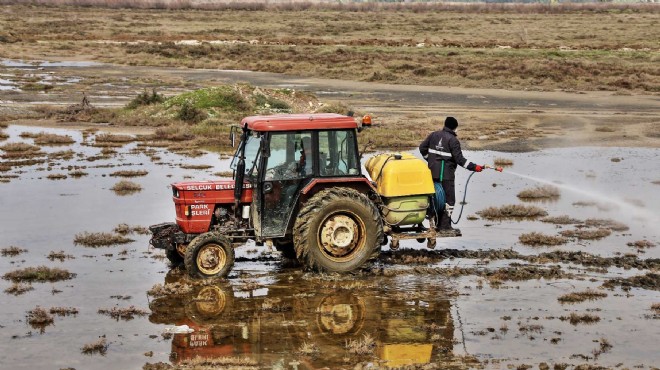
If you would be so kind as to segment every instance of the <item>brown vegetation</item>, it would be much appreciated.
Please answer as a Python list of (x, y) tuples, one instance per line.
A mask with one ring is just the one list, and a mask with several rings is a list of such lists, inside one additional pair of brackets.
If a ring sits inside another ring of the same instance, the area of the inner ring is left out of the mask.
[(4, 290), (5, 293), (15, 295), (17, 296), (25, 293), (34, 289), (31, 284), (17, 283), (13, 283), (10, 287)]
[(660, 291), (660, 274), (655, 272), (649, 272), (643, 275), (634, 276), (627, 278), (617, 278), (611, 279), (605, 282), (602, 286), (611, 289), (616, 286), (620, 286), (624, 291), (628, 291), (634, 287), (646, 289), (651, 290)]
[(66, 259), (72, 259), (76, 258), (73, 255), (67, 254), (66, 255), (64, 251), (54, 252), (56, 251), (51, 251), (47, 257), (49, 260), (53, 261), (56, 259), (60, 261), (64, 261)]
[(22, 282), (54, 282), (64, 280), (68, 280), (73, 278), (77, 275), (61, 268), (52, 268), (45, 266), (41, 266), (37, 267), (29, 267), (8, 272), (3, 275), (3, 279), (11, 281), (15, 283)]
[(145, 310), (138, 308), (134, 306), (124, 308), (114, 307), (110, 309), (99, 309), (97, 313), (109, 316), (114, 319), (119, 320), (119, 319), (126, 320), (132, 320), (136, 316), (145, 316), (149, 314), (149, 312)]
[(109, 346), (105, 338), (100, 338), (100, 339), (94, 342), (86, 344), (81, 348), (81, 352), (84, 354), (88, 354), (89, 355), (97, 353), (102, 354), (100, 355), (105, 355)]
[(578, 224), (582, 223), (582, 221), (578, 219), (573, 218), (567, 215), (561, 215), (563, 216), (546, 217), (542, 219), (541, 218), (541, 222), (550, 223), (558, 225)]
[(591, 289), (587, 289), (587, 290), (579, 292), (575, 292), (563, 295), (558, 298), (559, 303), (578, 303), (583, 302), (587, 300), (595, 300), (607, 297), (606, 293), (596, 291)]
[(651, 248), (656, 246), (656, 244), (648, 240), (644, 239), (645, 240), (640, 240), (633, 242), (631, 242), (627, 243), (628, 246), (636, 248), (641, 250), (642, 249), (646, 249)]
[(64, 174), (50, 174), (46, 177), (50, 180), (60, 180), (65, 179), (68, 177)]
[(38, 306), (36, 308), (28, 312), (28, 323), (32, 326), (38, 328), (43, 328), (53, 323), (54, 321), (53, 316), (49, 314), (46, 310)]
[(497, 158), (495, 158), (493, 163), (494, 163), (495, 166), (512, 166), (514, 162), (513, 161), (512, 159), (499, 157)]
[(500, 207), (489, 207), (476, 213), (482, 217), (490, 220), (501, 219), (512, 219), (535, 218), (546, 216), (547, 212), (541, 208), (533, 206), (519, 205), (505, 205)]
[(148, 174), (148, 171), (144, 170), (119, 170), (121, 171), (116, 171), (111, 173), (110, 176), (113, 177), (128, 177), (126, 178), (144, 176)]
[(133, 226), (123, 223), (118, 225), (112, 230), (116, 233), (122, 235), (132, 234), (135, 233), (143, 235), (146, 235), (150, 233), (149, 229), (145, 227), (141, 226)]
[(543, 186), (539, 186), (531, 189), (526, 189), (518, 193), (517, 197), (524, 200), (549, 199), (555, 199), (560, 197), (560, 193), (559, 188), (548, 185)]
[(4, 248), (0, 250), (0, 254), (4, 257), (5, 256), (13, 257), (23, 253), (25, 253), (29, 250), (13, 246), (9, 246), (11, 247)]
[(11, 159), (30, 158), (36, 156), (40, 156), (45, 153), (41, 152), (39, 147), (30, 144), (24, 143), (7, 143), (1, 146), (0, 145), (0, 150), (2, 150), (6, 153), (2, 155), (2, 158), (7, 159)]
[(559, 232), (562, 236), (570, 238), (576, 238), (580, 240), (596, 240), (604, 238), (610, 235), (611, 231), (608, 229), (601, 228), (593, 230), (591, 229), (586, 229), (566, 230)]
[(555, 246), (567, 243), (568, 239), (563, 237), (550, 235), (546, 235), (541, 233), (535, 232), (526, 233), (519, 236), (519, 241), (523, 244), (531, 246)]
[(129, 135), (125, 135), (113, 134), (102, 133), (95, 136), (96, 143), (119, 143), (123, 144), (135, 141), (135, 137)]
[(68, 145), (74, 143), (75, 141), (71, 136), (65, 135), (60, 135), (49, 133), (42, 132), (34, 135), (34, 140), (35, 144), (44, 145)]
[(181, 164), (180, 167), (184, 169), (188, 169), (201, 170), (212, 168), (214, 166), (209, 165), (199, 164), (200, 165), (188, 164)]
[[(387, 4), (372, 2), (359, 3), (263, 2), (206, 2), (197, 6), (206, 9), (230, 9), (226, 11), (208, 11), (201, 15), (194, 7), (196, 2), (178, 1), (121, 2), (60, 0), (58, 4), (75, 3), (77, 7), (60, 7), (55, 14), (47, 7), (13, 6), (12, 16), (5, 19), (7, 29), (12, 30), (13, 43), (3, 44), (5, 57), (46, 55), (49, 50), (65, 48), (72, 59), (93, 55), (99, 60), (134, 65), (181, 66), (197, 68), (243, 69), (309, 76), (417, 84), (524, 89), (610, 90), (615, 91), (641, 90), (653, 93), (659, 91), (654, 55), (659, 32), (653, 26), (658, 23), (658, 10), (651, 4), (456, 4), (443, 3)], [(127, 14), (124, 9), (103, 9), (80, 7), (81, 3), (100, 4), (108, 8), (135, 7), (175, 8), (176, 13), (136, 9)], [(562, 29), (562, 36), (557, 38), (556, 29)], [(199, 40), (186, 44), (180, 40)], [(71, 24), (70, 19), (82, 20)], [(208, 24), (223, 25), (214, 28)]]
[(83, 232), (75, 235), (74, 240), (74, 244), (81, 245), (89, 247), (94, 247), (109, 246), (129, 243), (134, 241), (133, 239), (127, 238), (121, 235), (111, 233), (99, 232), (91, 233), (87, 232)]
[(68, 175), (73, 178), (79, 178), (85, 176), (89, 175), (88, 174), (87, 172), (80, 170), (76, 170), (69, 172)]
[(51, 307), (49, 311), (50, 313), (51, 314), (61, 316), (77, 315), (80, 311), (76, 308), (72, 307)]
[(565, 321), (569, 321), (573, 325), (577, 325), (581, 323), (592, 324), (600, 321), (600, 317), (596, 315), (588, 314), (582, 314), (572, 313), (568, 316), (563, 316), (559, 317), (560, 320)]
[(366, 355), (371, 354), (374, 352), (376, 345), (374, 338), (368, 333), (364, 333), (361, 338), (353, 339), (350, 338), (346, 340), (345, 347), (348, 352), (352, 354), (359, 355)]
[(141, 185), (127, 180), (123, 180), (116, 183), (111, 189), (113, 191), (118, 195), (129, 195), (141, 191), (142, 189)]

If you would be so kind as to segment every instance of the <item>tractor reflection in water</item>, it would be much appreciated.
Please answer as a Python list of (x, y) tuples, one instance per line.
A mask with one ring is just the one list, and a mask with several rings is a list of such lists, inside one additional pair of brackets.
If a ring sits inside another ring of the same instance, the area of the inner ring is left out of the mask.
[[(377, 361), (383, 365), (392, 367), (430, 363), (446, 363), (452, 360), (454, 326), (450, 312), (451, 304), (443, 292), (432, 287), (424, 287), (418, 296), (433, 298), (422, 300), (408, 297), (406, 293), (386, 291), (387, 284), (372, 281), (364, 288), (356, 288), (355, 280), (345, 281), (352, 288), (344, 290), (337, 287), (338, 281), (320, 281), (315, 277), (308, 281), (298, 276), (293, 280), (291, 274), (279, 274), (273, 284), (251, 291), (242, 291), (228, 282), (215, 282), (211, 285), (199, 286), (186, 294), (163, 297), (152, 301), (150, 322), (171, 325), (187, 325), (195, 331), (191, 333), (173, 335), (171, 361), (175, 364), (196, 358), (247, 357), (264, 366), (295, 364), (296, 368), (307, 369), (326, 367), (351, 366), (362, 361)], [(166, 282), (182, 281), (187, 278), (174, 269), (166, 278)], [(306, 346), (314, 351), (301, 350)]]

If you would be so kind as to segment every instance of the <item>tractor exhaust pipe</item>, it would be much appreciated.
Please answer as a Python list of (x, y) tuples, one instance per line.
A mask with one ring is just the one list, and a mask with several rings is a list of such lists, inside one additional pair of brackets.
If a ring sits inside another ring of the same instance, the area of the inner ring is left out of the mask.
[(235, 176), (234, 193), (234, 212), (236, 217), (239, 217), (240, 212), (239, 205), (243, 190), (243, 186), (245, 171), (245, 149), (247, 138), (248, 132), (247, 128), (247, 124), (244, 125), (241, 137), (240, 146), (238, 152), (239, 160), (237, 164)]

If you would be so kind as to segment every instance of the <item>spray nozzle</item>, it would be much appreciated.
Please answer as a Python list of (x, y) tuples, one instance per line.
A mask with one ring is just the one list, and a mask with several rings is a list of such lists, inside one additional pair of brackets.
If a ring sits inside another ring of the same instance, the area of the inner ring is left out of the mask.
[(484, 168), (491, 169), (492, 169), (499, 172), (503, 172), (503, 168), (501, 167), (497, 167), (491, 166), (486, 164), (485, 166), (484, 164)]

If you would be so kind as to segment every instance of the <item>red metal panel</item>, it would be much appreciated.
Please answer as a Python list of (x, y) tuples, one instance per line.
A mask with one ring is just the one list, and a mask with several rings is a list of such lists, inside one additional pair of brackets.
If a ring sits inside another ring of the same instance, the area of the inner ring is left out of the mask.
[(317, 114), (286, 114), (263, 116), (252, 116), (244, 118), (241, 122), (241, 128), (246, 124), (250, 130), (262, 132), (269, 131), (288, 131), (326, 129), (357, 129), (357, 124), (354, 118), (338, 114), (330, 113), (321, 113)]
[[(226, 204), (233, 205), (234, 201), (234, 180), (224, 180), (222, 181), (203, 181), (175, 183), (171, 186), (179, 191), (179, 197), (173, 197), (176, 210), (176, 223), (184, 233), (203, 233), (208, 231), (214, 209), (216, 204)], [(245, 182), (240, 204), (251, 204), (253, 193), (252, 184)], [(185, 211), (187, 206), (190, 206), (190, 215), (186, 216)]]

